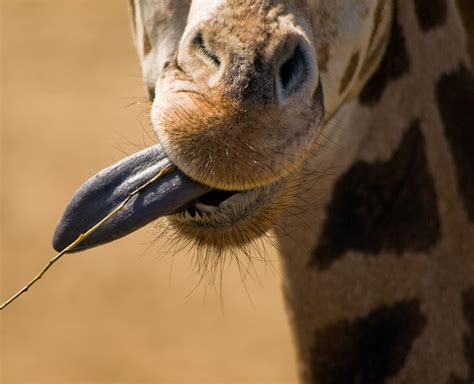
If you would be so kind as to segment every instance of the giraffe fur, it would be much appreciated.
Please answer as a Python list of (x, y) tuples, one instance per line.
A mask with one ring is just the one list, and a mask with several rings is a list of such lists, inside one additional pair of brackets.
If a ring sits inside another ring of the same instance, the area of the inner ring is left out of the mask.
[[(392, 383), (417, 382), (444, 383), (454, 377), (465, 383), (472, 382), (472, 325), (465, 311), (470, 311), (462, 292), (472, 286), (474, 274), (474, 229), (469, 214), (470, 198), (461, 196), (472, 192), (471, 177), (456, 157), (469, 155), (464, 146), (474, 141), (467, 130), (463, 143), (448, 138), (457, 128), (455, 117), (462, 119), (464, 131), (473, 117), (467, 106), (472, 104), (474, 85), (465, 48), (465, 39), (454, 2), (444, 2), (446, 13), (439, 23), (420, 22), (413, 3), (400, 1), (394, 23), (398, 23), (397, 42), (389, 43), (382, 63), (373, 78), (379, 83), (368, 82), (356, 101), (340, 113), (351, 117), (340, 117), (337, 130), (354, 131), (352, 124), (362, 122), (370, 127), (358, 143), (348, 134), (335, 144), (343, 148), (356, 145), (357, 153), (346, 165), (334, 170), (326, 187), (332, 197), (306, 215), (288, 215), (280, 229), (305, 224), (315, 234), (300, 236), (294, 231), (289, 241), (283, 230), (280, 242), (288, 275), (285, 285), (287, 299), (294, 308), (293, 317), (299, 343), (303, 377), (306, 382), (388, 382)], [(413, 336), (409, 347), (393, 341), (384, 345), (383, 338), (354, 331), (341, 340), (334, 330), (344, 334), (356, 326), (370, 321), (382, 307), (389, 311), (411, 302), (410, 309), (398, 314), (406, 324), (387, 319), (372, 327), (389, 337), (405, 328)], [(393, 184), (395, 170), (394, 157), (408, 145), (413, 146), (404, 161), (397, 164), (410, 172), (418, 168), (414, 175), (405, 174), (403, 188)], [(295, 243), (306, 250), (307, 262), (290, 257)], [(442, 54), (436, 58), (432, 47), (437, 47)], [(329, 334), (334, 336), (332, 345), (326, 340)], [(404, 56), (410, 61), (396, 64)], [(385, 204), (386, 193), (396, 193), (390, 197)], [(399, 358), (403, 358), (403, 364), (393, 365)], [(390, 365), (386, 360), (389, 353), (400, 354), (390, 356)], [(426, 32), (421, 25), (431, 25)], [(355, 364), (365, 358), (365, 364)], [(325, 358), (328, 352), (332, 360)]]
[[(187, 0), (151, 2), (132, 0), (136, 43), (150, 100), (154, 101), (151, 113), (158, 134), (172, 160), (190, 176), (215, 188), (243, 190), (267, 186), (262, 196), (274, 193), (277, 197), (262, 210), (265, 220), (219, 235), (219, 228), (186, 230), (186, 220), (174, 225), (180, 233), (201, 243), (212, 237), (211, 248), (238, 247), (240, 243), (262, 235), (271, 227), (275, 234), (284, 270), (283, 289), (297, 347), (302, 383), (471, 383), (474, 379), (474, 136), (474, 84), (467, 38), (455, 0), (366, 0), (358, 2), (320, 0), (308, 1)], [(253, 131), (245, 131), (252, 143), (264, 147), (276, 139), (267, 127), (285, 135), (285, 127), (292, 133), (285, 137), (292, 159), (263, 153), (274, 162), (268, 163), (237, 146), (239, 152), (275, 171), (260, 174), (238, 157), (205, 175), (206, 160), (196, 159), (203, 150), (217, 152), (219, 142), (234, 140), (225, 127), (243, 131), (245, 121), (266, 127), (267, 142)], [(260, 74), (248, 58), (286, 57), (286, 48), (274, 48), (291, 33), (303, 42), (311, 82), (281, 100), (274, 94), (268, 68)], [(208, 91), (204, 99), (183, 104), (175, 98), (170, 105), (166, 92), (175, 82), (166, 83), (170, 71), (183, 69)], [(222, 77), (216, 68), (225, 72), (226, 44), (240, 47), (241, 65)], [(159, 118), (164, 109), (173, 110), (173, 102), (189, 117), (180, 125)], [(198, 56), (187, 48), (197, 27), (202, 26), (205, 43), (198, 41)], [(310, 130), (290, 113), (295, 112), (318, 123)], [(290, 138), (307, 134), (308, 148)], [(262, 229), (248, 237), (237, 235), (257, 226)], [(198, 111), (204, 111), (205, 119), (194, 119)], [(281, 109), (267, 107), (277, 99)], [(269, 187), (276, 180), (283, 180), (281, 185)], [(230, 226), (223, 218), (218, 225)], [(212, 136), (213, 120), (218, 122)]]

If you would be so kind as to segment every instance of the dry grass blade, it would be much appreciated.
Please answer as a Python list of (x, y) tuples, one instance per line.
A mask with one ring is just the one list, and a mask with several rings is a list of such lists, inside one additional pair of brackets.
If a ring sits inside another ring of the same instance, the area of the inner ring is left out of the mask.
[(113, 210), (97, 223), (84, 233), (81, 234), (70, 244), (49, 261), (46, 265), (28, 284), (7, 300), (0, 305), (0, 311), (5, 308), (23, 294), (28, 291), (30, 287), (36, 283), (50, 268), (54, 264), (65, 254), (73, 249), (84, 240), (101, 227), (115, 215), (125, 207), (132, 197), (140, 193), (150, 185), (173, 170), (176, 167), (172, 164), (169, 164), (158, 173), (132, 192), (128, 194), (126, 198), (118, 205)]

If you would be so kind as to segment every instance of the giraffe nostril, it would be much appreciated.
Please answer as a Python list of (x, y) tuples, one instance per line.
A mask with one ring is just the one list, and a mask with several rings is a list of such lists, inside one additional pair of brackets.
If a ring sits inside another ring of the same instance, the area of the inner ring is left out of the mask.
[(307, 65), (304, 53), (301, 47), (298, 45), (293, 51), (290, 57), (281, 65), (279, 73), (281, 85), (286, 96), (287, 96), (296, 91), (304, 81), (307, 74)]
[(201, 55), (202, 56), (213, 64), (218, 67), (220, 66), (221, 62), (219, 58), (209, 47), (205, 42), (204, 39), (202, 32), (198, 32), (195, 36), (192, 41), (192, 45), (196, 51), (200, 53)]

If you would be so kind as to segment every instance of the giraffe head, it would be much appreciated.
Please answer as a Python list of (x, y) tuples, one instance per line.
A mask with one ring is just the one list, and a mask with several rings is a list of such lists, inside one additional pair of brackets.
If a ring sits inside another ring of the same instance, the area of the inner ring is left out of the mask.
[(194, 217), (184, 212), (168, 218), (168, 222), (186, 235), (217, 247), (237, 244), (264, 233), (281, 212), (289, 177), (299, 169), (316, 137), (323, 114), (323, 100), (314, 48), (310, 39), (309, 21), (297, 13), (290, 12), (282, 4), (258, 1), (215, 2), (209, 6), (208, 2), (196, 1), (191, 4), (188, 21), (173, 57), (157, 80), (152, 111), (152, 120), (160, 143), (171, 161), (191, 178), (219, 190), (190, 209)]
[[(195, 0), (190, 4), (186, 23), (172, 53), (162, 67), (153, 88), (154, 99), (151, 117), (159, 140), (172, 162), (193, 179), (217, 189), (234, 192), (230, 199), (228, 193), (215, 194), (210, 204), (200, 204), (192, 208), (191, 215), (178, 214), (167, 219), (186, 235), (218, 245), (236, 244), (265, 232), (290, 203), (292, 184), (308, 156), (316, 150), (314, 143), (318, 135), (325, 107), (329, 116), (367, 79), (381, 54), (382, 48), (377, 52), (375, 45), (383, 46), (384, 40), (382, 24), (389, 22), (389, 2), (353, 2), (320, 0), (315, 8), (304, 1), (232, 0), (205, 1)], [(148, 39), (150, 58), (157, 43), (149, 20), (142, 17), (137, 22), (143, 31), (141, 37)], [(218, 204), (227, 197), (227, 203)]]
[(317, 149), (316, 140), (325, 118), (330, 117), (368, 78), (382, 53), (384, 37), (383, 21), (387, 24), (390, 15), (388, 3), (383, 1), (348, 2), (344, 0), (319, 0), (314, 4), (301, 0), (187, 0), (157, 2), (149, 0), (134, 0), (132, 5), (135, 34), (145, 80), (152, 103), (151, 120), (164, 154), (187, 176), (213, 190), (168, 215), (165, 221), (186, 237), (216, 248), (240, 245), (266, 232), (278, 219), (290, 203), (305, 162)]

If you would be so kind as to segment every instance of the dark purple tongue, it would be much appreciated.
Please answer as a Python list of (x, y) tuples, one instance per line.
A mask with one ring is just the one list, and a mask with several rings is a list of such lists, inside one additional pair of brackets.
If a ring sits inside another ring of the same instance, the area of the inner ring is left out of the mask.
[[(85, 232), (101, 220), (125, 199), (128, 195), (156, 175), (171, 163), (158, 144), (128, 157), (103, 170), (85, 182), (74, 195), (56, 228), (53, 238), (53, 248), (59, 252), (75, 240), (81, 234)], [(83, 250), (109, 242), (124, 236), (160, 217), (174, 213), (213, 189), (194, 181), (176, 169), (146, 187), (143, 191), (131, 198), (126, 206), (95, 232), (80, 243), (72, 252)]]

